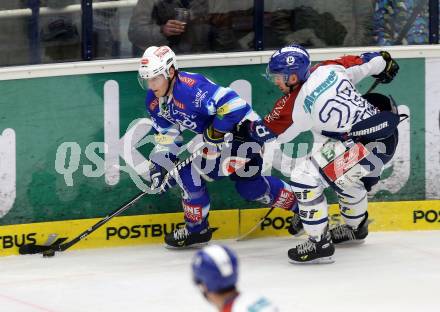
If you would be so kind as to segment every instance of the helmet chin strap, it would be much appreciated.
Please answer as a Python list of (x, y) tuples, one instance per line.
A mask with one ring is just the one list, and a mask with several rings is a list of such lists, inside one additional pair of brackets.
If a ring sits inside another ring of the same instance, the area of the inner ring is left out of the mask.
[(296, 88), (297, 84), (293, 84), (293, 85), (288, 83), (287, 81), (286, 83), (285, 83), (288, 88), (289, 86), (289, 91), (290, 93), (293, 92), (294, 89)]
[(284, 80), (285, 85), (288, 87), (289, 87), (289, 93), (291, 93), (295, 87), (295, 85), (293, 85), (289, 84), (289, 78), (291, 78), (287, 75), (285, 75)]
[(177, 71), (175, 71), (174, 77), (172, 79), (169, 77), (167, 78), (168, 84), (167, 90), (166, 91), (164, 95), (164, 96), (168, 96), (168, 94), (170, 90), (172, 83), (172, 82), (176, 77)]
[(297, 79), (296, 81), (297, 82), (293, 84), (289, 84), (289, 80), (285, 81), (286, 86), (289, 87), (289, 91), (290, 93), (293, 92), (294, 89), (300, 84), (302, 83)]

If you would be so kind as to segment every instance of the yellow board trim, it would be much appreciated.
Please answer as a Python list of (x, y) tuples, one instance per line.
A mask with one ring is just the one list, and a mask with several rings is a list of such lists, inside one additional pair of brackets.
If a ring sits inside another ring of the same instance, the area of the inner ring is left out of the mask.
[[(183, 213), (168, 213), (161, 214), (116, 217), (83, 240), (72, 247), (72, 249), (111, 247), (147, 244), (162, 244), (164, 232), (170, 232), (177, 226), (183, 224)], [(430, 200), (428, 201), (379, 202), (369, 203), (370, 225), (370, 231), (401, 231), (424, 230), (440, 230), (440, 200)], [(50, 234), (55, 233), (60, 237), (67, 237), (69, 241), (101, 219), (88, 219), (13, 225), (0, 226), (0, 256), (4, 256), (18, 254), (18, 247), (24, 243), (44, 243)], [(214, 234), (214, 239), (221, 239), (236, 238), (245, 233), (255, 226), (267, 212), (267, 208), (241, 210), (240, 227), (239, 226), (238, 209), (210, 211), (210, 225), (219, 229)], [(248, 236), (249, 238), (273, 236), (285, 236), (290, 234), (286, 231), (293, 213), (276, 208), (265, 221), (253, 232)], [(330, 224), (336, 224), (342, 222), (337, 205), (331, 205), (329, 212)]]

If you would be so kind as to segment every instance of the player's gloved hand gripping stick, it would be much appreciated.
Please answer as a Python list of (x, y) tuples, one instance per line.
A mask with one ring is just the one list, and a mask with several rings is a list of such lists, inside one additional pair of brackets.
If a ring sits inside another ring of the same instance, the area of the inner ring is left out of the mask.
[[(111, 219), (119, 215), (139, 201), (145, 195), (150, 193), (142, 191), (129, 201), (119, 208), (115, 210), (73, 239), (65, 243), (66, 238), (60, 238), (50, 245), (25, 244), (19, 247), (19, 254), (25, 255), (26, 254), (32, 254), (43, 253), (43, 255), (49, 257), (55, 255), (55, 252), (61, 252), (66, 250), (78, 242), (86, 237), (106, 223)], [(178, 177), (180, 170), (191, 163), (195, 158), (201, 156), (203, 152), (203, 147), (193, 153), (186, 159), (177, 163), (175, 167), (166, 174), (161, 182), (161, 184), (156, 187), (152, 186), (151, 191), (152, 194), (160, 194), (166, 192), (169, 188), (169, 180)]]
[(383, 84), (387, 84), (391, 82), (396, 76), (400, 68), (398, 64), (391, 56), (387, 51), (381, 51), (380, 53), (386, 63), (385, 69), (379, 74), (378, 75), (374, 75), (372, 76), (376, 79), (366, 93), (367, 94), (371, 92), (375, 89), (377, 85), (381, 83)]

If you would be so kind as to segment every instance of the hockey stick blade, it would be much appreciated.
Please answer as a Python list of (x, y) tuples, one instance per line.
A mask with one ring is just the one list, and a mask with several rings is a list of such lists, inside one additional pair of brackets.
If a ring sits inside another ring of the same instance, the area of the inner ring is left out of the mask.
[(259, 227), (262, 223), (271, 213), (274, 209), (274, 207), (271, 207), (267, 213), (266, 213), (264, 217), (263, 217), (247, 232), (240, 236), (235, 240), (239, 241), (242, 241)]
[(57, 240), (50, 245), (45, 245), (29, 244), (25, 244), (19, 247), (19, 254), (21, 255), (36, 254), (41, 253), (45, 251), (51, 250), (51, 249), (55, 251), (61, 250), (61, 245), (65, 240), (66, 242), (67, 238), (58, 238)]

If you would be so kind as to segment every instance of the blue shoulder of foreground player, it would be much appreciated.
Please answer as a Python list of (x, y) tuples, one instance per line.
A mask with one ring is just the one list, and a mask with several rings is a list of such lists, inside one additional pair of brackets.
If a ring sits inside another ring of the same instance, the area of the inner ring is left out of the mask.
[(159, 101), (157, 97), (155, 96), (153, 91), (149, 89), (148, 90), (146, 94), (145, 103), (147, 112), (157, 114), (159, 111)]
[[(173, 97), (182, 102), (196, 109), (205, 108), (210, 105), (209, 101), (217, 91), (221, 87), (202, 75), (200, 74), (185, 72), (179, 72), (173, 91)], [(206, 111), (211, 115), (215, 114), (215, 105)]]
[(145, 101), (146, 109), (149, 114), (151, 119), (153, 123), (153, 127), (157, 132), (161, 133), (165, 133), (174, 126), (174, 122), (165, 118), (162, 114), (160, 114), (159, 100), (154, 94), (153, 90), (148, 90)]
[[(178, 81), (176, 82), (177, 86), (174, 90), (174, 96), (184, 96), (184, 93), (192, 98), (192, 104), (206, 107), (213, 106), (214, 109), (220, 108), (225, 104), (230, 104), (239, 101), (243, 107), (247, 104), (244, 100), (240, 99), (237, 93), (229, 87), (223, 87), (217, 84), (200, 74), (184, 72), (179, 72)], [(234, 110), (231, 106), (232, 112)]]
[(202, 75), (193, 73), (183, 72), (179, 72), (179, 77), (173, 96), (184, 103), (190, 103), (194, 109), (200, 109), (204, 114), (214, 116), (213, 125), (216, 130), (223, 132), (228, 132), (233, 129), (236, 124), (242, 120), (251, 109), (251, 106), (238, 96), (236, 92), (230, 88), (226, 88), (218, 85)]

